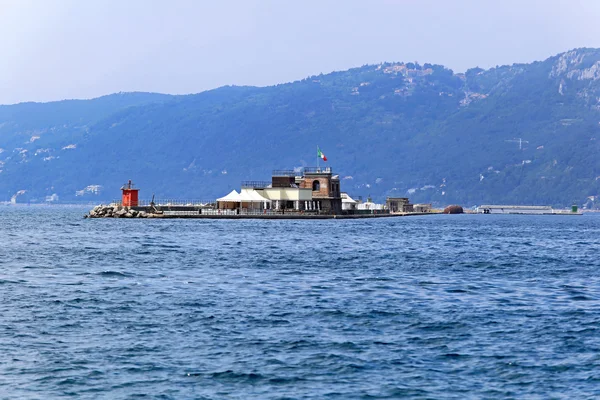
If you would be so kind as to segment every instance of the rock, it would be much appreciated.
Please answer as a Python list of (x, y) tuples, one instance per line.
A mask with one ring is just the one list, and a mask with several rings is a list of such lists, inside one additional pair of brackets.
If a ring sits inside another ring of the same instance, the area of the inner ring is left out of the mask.
[(133, 217), (132, 213), (128, 212), (127, 211), (124, 215), (125, 218), (131, 218)]
[(462, 207), (457, 205), (450, 205), (445, 208), (443, 212), (445, 214), (461, 214), (464, 212)]
[(110, 206), (97, 205), (91, 210), (89, 212), (86, 218), (107, 218), (116, 217), (114, 218), (123, 217), (128, 212), (134, 214), (138, 211), (127, 209), (129, 208), (125, 208), (118, 206)]

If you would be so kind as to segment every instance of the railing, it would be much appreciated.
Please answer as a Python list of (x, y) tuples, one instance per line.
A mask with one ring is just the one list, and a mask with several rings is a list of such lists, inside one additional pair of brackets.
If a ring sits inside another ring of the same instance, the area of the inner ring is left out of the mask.
[(241, 184), (241, 188), (242, 188), (263, 189), (268, 187), (271, 185), (271, 181), (242, 181)]
[[(184, 206), (207, 207), (216, 207), (216, 200), (193, 200), (171, 199), (154, 199), (154, 206)], [(139, 200), (136, 206), (141, 207), (146, 207), (151, 206), (152, 200)], [(119, 206), (123, 205), (121, 200), (116, 200), (111, 203), (111, 205)]]
[(273, 184), (273, 188), (299, 188), (299, 185), (295, 183), (283, 183), (279, 182), (278, 184), (277, 182)]
[(360, 215), (379, 214), (390, 214), (390, 210), (386, 209), (374, 210), (376, 209), (356, 209), (354, 210), (345, 210), (342, 212), (346, 215)]
[(304, 167), (304, 173), (332, 173), (332, 171), (331, 167)]
[[(209, 215), (308, 215), (306, 216), (315, 215), (332, 215), (337, 213), (331, 211), (317, 210), (290, 210), (258, 209), (202, 209), (194, 214)], [(390, 214), (389, 210), (343, 210), (337, 215), (367, 215), (374, 214), (372, 215)]]
[(301, 171), (296, 172), (295, 170), (273, 170), (272, 176), (289, 177), (301, 176)]
[[(288, 209), (284, 210), (278, 209), (264, 209), (260, 208), (254, 209), (250, 208), (232, 209), (218, 209), (214, 200), (205, 201), (193, 200), (155, 200), (153, 205), (165, 215), (231, 215), (328, 215), (337, 214), (332, 211), (326, 210), (298, 210)], [(354, 215), (377, 214), (388, 214), (391, 212), (387, 209), (379, 210), (365, 209), (367, 210), (343, 210), (337, 215)], [(151, 201), (141, 199), (138, 203), (138, 207), (150, 207)], [(113, 206), (121, 206), (121, 200), (110, 203)]]
[(199, 215), (200, 214), (200, 210), (187, 211), (183, 211), (175, 210), (177, 211), (168, 210), (163, 212), (163, 215), (185, 216)]
[(202, 209), (198, 214), (205, 215), (318, 215), (329, 214), (322, 211), (283, 210), (265, 209)]

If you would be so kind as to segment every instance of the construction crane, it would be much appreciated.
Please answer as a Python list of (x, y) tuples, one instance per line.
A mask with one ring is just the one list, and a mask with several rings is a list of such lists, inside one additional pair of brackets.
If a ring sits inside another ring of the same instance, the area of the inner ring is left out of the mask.
[(505, 142), (518, 142), (519, 144), (519, 150), (522, 150), (522, 144), (525, 143), (530, 143), (526, 140), (522, 140), (522, 138), (514, 138), (516, 139), (509, 140), (505, 140)]

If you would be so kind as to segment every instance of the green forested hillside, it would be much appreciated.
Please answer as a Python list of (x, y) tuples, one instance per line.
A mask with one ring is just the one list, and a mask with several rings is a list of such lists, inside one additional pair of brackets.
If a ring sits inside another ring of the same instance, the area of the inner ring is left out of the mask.
[(475, 68), (458, 75), (440, 65), (401, 63), (370, 65), (270, 87), (225, 87), (190, 96), (171, 96), (138, 93), (114, 95), (92, 100), (0, 106), (0, 200), (7, 200), (18, 191), (24, 190), (18, 201), (42, 201), (54, 193), (62, 201), (106, 201), (118, 196), (120, 184), (131, 178), (142, 188), (142, 196), (211, 199), (239, 186), (240, 179), (269, 179), (271, 170), (315, 165), (317, 144), (326, 153), (329, 165), (342, 177), (342, 189), (355, 196), (371, 196), (380, 201), (387, 196), (409, 196), (414, 202), (455, 203), (466, 205), (493, 203), (569, 205), (573, 202), (592, 207), (599, 193), (600, 163), (597, 158), (600, 115), (600, 49), (577, 49), (542, 61), (483, 70)]

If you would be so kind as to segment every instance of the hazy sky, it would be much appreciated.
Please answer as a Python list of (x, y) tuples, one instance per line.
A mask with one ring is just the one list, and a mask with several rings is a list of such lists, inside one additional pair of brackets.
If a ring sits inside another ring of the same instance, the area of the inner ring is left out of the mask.
[(487, 68), (497, 65), (540, 60), (575, 47), (600, 47), (600, 0), (331, 0), (240, 0), (236, 1), (218, 0), (0, 0), (0, 104), (73, 98), (89, 98), (120, 91), (148, 91), (179, 94), (198, 92), (224, 85), (268, 85), (300, 79), (311, 75), (386, 61), (411, 61), (438, 63), (458, 71), (477, 66)]

